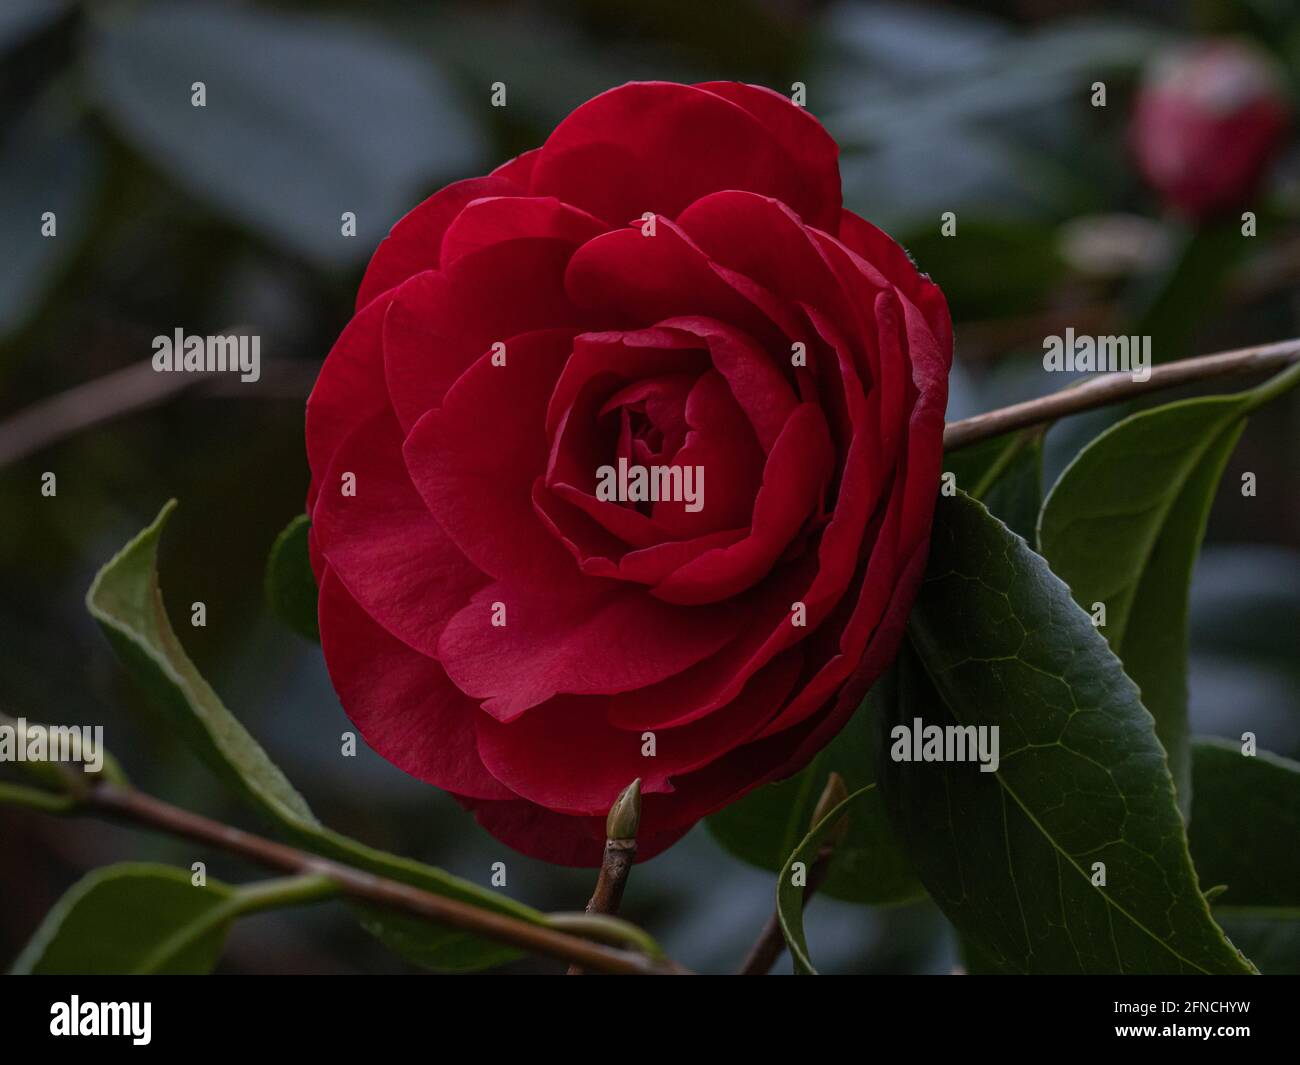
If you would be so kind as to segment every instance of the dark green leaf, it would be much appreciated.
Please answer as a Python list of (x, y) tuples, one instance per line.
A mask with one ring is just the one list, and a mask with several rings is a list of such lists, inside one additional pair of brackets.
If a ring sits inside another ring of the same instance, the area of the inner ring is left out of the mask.
[(1039, 427), (1001, 435), (944, 456), (944, 473), (954, 473), (956, 487), (981, 502), (1016, 533), (1027, 540), (1032, 537), (1042, 498), (1042, 432)]
[[(841, 817), (848, 816), (851, 824), (862, 805), (860, 801), (876, 790), (872, 784), (851, 794), (828, 812), (799, 842), (782, 866), (777, 882), (776, 907), (779, 921), (793, 960), (795, 974), (815, 975), (816, 971), (809, 958), (803, 923), (804, 890), (807, 880), (824, 842), (835, 828)], [(803, 875), (796, 883), (794, 865), (801, 862)], [(832, 856), (832, 869), (836, 860)]]
[[(962, 495), (938, 503), (928, 570), (909, 623), (915, 650), (900, 653), (884, 736), (897, 724), (998, 727), (1000, 765), (987, 773), (974, 761), (895, 762), (882, 742), (880, 783), (892, 821), (929, 893), (978, 952), (1004, 971), (1034, 973), (1245, 973), (1253, 971), (1215, 925), (1197, 883), (1165, 759), (1151, 720), (1118, 660), (1045, 562), (976, 502)], [(1094, 886), (1095, 863), (1104, 863), (1105, 885)]]
[[(870, 696), (842, 732), (799, 773), (785, 781), (760, 788), (709, 818), (707, 823), (714, 837), (731, 853), (752, 864), (776, 872), (782, 869), (799, 840), (808, 832), (815, 806), (831, 772), (838, 772), (850, 790), (862, 793), (875, 779), (875, 727), (872, 717), (876, 712)], [(925, 894), (895, 840), (877, 792), (871, 791), (855, 806), (846, 837), (837, 845), (835, 862), (820, 892), (844, 900), (881, 905), (908, 902)]]
[[(128, 670), (160, 706), (197, 754), (226, 782), (269, 817), (299, 846), (392, 879), (475, 905), (540, 923), (546, 920), (539, 912), (431, 866), (371, 848), (321, 826), (303, 799), (252, 736), (228, 710), (187, 657), (167, 618), (158, 585), (155, 554), (162, 529), (175, 503), (171, 501), (153, 522), (99, 572), (87, 596), (87, 606)], [(359, 906), (368, 928), (394, 949), (420, 963), (443, 969), (472, 969), (497, 964), (516, 956), (516, 951), (465, 933)]]
[(1247, 394), (1186, 400), (1135, 414), (1101, 434), (1065, 470), (1049, 494), (1038, 522), (1038, 547), (1086, 612), (1105, 604), (1105, 625), (1100, 629), (1141, 692), (1143, 703), (1155, 718), (1157, 735), (1166, 750), (1183, 813), (1191, 803), (1186, 674), (1188, 587), (1220, 476), (1244, 426)]
[(1240, 743), (1199, 738), (1192, 746), (1194, 797), (1189, 835), (1192, 856), (1203, 884), (1225, 885), (1227, 889), (1215, 902), (1216, 915), (1220, 906), (1234, 911), (1244, 908), (1288, 911), (1300, 919), (1300, 850), (1295, 845), (1300, 839), (1300, 763), (1261, 752), (1251, 756), (1242, 755)]
[(226, 885), (209, 879), (205, 887), (192, 886), (190, 873), (162, 865), (123, 863), (96, 870), (83, 877), (52, 908), (12, 969), (18, 974), (203, 974), (211, 971), (219, 956), (229, 927), (238, 912), (238, 892)]
[(211, 971), (220, 953), (228, 930), (235, 917), (262, 910), (314, 902), (337, 895), (338, 888), (324, 877), (311, 875), (287, 877), (234, 887), (209, 879), (198, 887), (187, 872), (160, 865), (123, 863), (94, 871), (77, 883), (51, 910), (14, 966), (17, 973), (106, 974), (202, 974)]
[(992, 963), (974, 946), (968, 940), (962, 939), (959, 944), (959, 951), (963, 968), (966, 975), (1003, 975), (1002, 971)]
[(293, 519), (278, 536), (273, 545), (268, 560), (265, 582), (266, 599), (273, 613), (292, 629), (307, 638), (320, 642), (317, 610), (318, 592), (308, 553), (309, 517), (304, 514)]
[[(318, 262), (346, 265), (370, 253), (389, 228), (436, 181), (464, 175), (480, 156), (480, 143), (435, 67), (358, 25), (215, 4), (160, 4), (110, 20), (91, 40), (91, 69), (95, 87), (111, 118), (140, 149), (155, 159), (187, 187), (248, 226), (265, 231)], [(357, 237), (341, 236), (342, 213), (356, 213)], [(206, 107), (191, 105), (191, 86), (198, 80), (206, 85)]]

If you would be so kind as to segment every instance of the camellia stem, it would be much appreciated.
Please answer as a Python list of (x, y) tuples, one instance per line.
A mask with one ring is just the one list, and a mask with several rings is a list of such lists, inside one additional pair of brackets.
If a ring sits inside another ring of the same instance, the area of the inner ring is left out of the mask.
[[(944, 450), (953, 451), (1002, 433), (1122, 401), (1144, 393), (1181, 384), (1281, 367), (1300, 358), (1300, 338), (1183, 360), (1154, 368), (1148, 381), (1136, 382), (1126, 375), (1113, 374), (1055, 394), (947, 424), (945, 431)], [(172, 398), (195, 384), (213, 385), (214, 374), (158, 374), (148, 363), (130, 366), (39, 402), (0, 422), (0, 468), (72, 435)], [(241, 389), (233, 394), (285, 398), (307, 394), (318, 370), (318, 364), (299, 359), (278, 368), (283, 379), (274, 391)], [(274, 375), (268, 366), (264, 382)]]
[(1127, 400), (1146, 393), (1186, 384), (1277, 369), (1300, 360), (1300, 337), (1289, 340), (1178, 361), (1154, 367), (1146, 381), (1136, 381), (1126, 374), (1109, 374), (1040, 398), (947, 424), (944, 433), (944, 451), (951, 452), (1012, 431), (1051, 422), (1058, 419)]
[[(739, 970), (739, 975), (767, 975), (785, 948), (785, 939), (778, 914), (774, 910)], [(847, 827), (847, 819), (842, 819), (821, 848), (809, 869), (802, 899), (804, 907), (825, 880), (836, 845), (840, 842)], [(838, 773), (831, 772), (809, 823), (810, 829), (818, 825), (827, 814), (848, 797), (847, 787)]]
[(48, 812), (101, 814), (217, 847), (302, 879), (274, 882), (281, 893), (288, 883), (317, 897), (326, 893), (325, 880), (342, 895), (471, 932), (537, 954), (580, 965), (598, 972), (623, 975), (690, 974), (688, 970), (671, 961), (613, 947), (508, 915), (480, 908), (336, 862), (198, 815), (132, 788), (104, 782), (91, 787), (73, 801)]
[[(616, 915), (620, 906), (628, 878), (636, 858), (637, 850), (636, 834), (639, 827), (641, 809), (640, 782), (638, 777), (621, 793), (612, 805), (607, 818), (607, 836), (601, 867), (593, 894), (585, 908), (587, 914)], [(583, 975), (583, 968), (575, 963), (568, 971), (568, 975)]]

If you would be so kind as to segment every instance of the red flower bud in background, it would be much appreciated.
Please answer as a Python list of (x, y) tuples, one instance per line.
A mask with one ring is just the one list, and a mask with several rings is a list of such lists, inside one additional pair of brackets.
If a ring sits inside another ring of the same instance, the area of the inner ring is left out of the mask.
[(1174, 210), (1199, 219), (1233, 208), (1251, 194), (1284, 140), (1290, 117), (1282, 80), (1272, 61), (1252, 46), (1235, 40), (1213, 40), (1171, 53), (1152, 63), (1138, 92), (1130, 131), (1136, 162), (1146, 180)]

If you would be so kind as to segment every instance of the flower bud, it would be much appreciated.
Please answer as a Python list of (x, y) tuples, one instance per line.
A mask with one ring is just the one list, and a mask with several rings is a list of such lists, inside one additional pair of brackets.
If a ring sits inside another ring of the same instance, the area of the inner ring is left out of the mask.
[(620, 794), (611, 807), (607, 819), (607, 838), (611, 840), (634, 840), (638, 830), (641, 812), (640, 778), (637, 778), (625, 789)]
[(1283, 143), (1290, 117), (1281, 77), (1271, 59), (1246, 42), (1220, 38), (1168, 53), (1151, 64), (1136, 97), (1130, 136), (1138, 169), (1169, 207), (1194, 219), (1202, 219), (1237, 207), (1254, 191), (1267, 167)]

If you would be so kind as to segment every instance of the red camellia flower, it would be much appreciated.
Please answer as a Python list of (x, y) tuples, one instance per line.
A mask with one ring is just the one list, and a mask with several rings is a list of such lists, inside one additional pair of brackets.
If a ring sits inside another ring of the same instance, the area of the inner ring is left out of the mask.
[(779, 94), (749, 85), (641, 83), (614, 89), (577, 108), (540, 147), (481, 177), (446, 186), (402, 219), (378, 248), (361, 285), (356, 314), (330, 353), (307, 406), (306, 439), (313, 480), (308, 501), (323, 653), (342, 704), (369, 744), (404, 771), (450, 792), (495, 836), (525, 853), (568, 865), (600, 862), (607, 808), (630, 780), (642, 778), (641, 857), (663, 850), (700, 819), (760, 784), (794, 773), (838, 732), (895, 653), (925, 559), (938, 482), (952, 336), (944, 297), (888, 236), (842, 208), (836, 145), (814, 118)]
[(1236, 207), (1253, 192), (1266, 168), (1282, 145), (1290, 117), (1280, 77), (1271, 61), (1246, 44), (1231, 40), (1214, 40), (1171, 53), (1154, 62), (1137, 96), (1130, 133), (1135, 157), (1143, 176), (1173, 208), (1194, 218), (1204, 218)]

